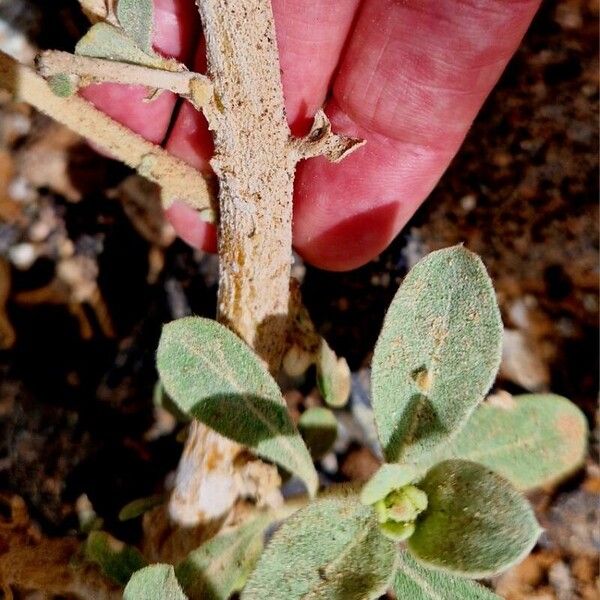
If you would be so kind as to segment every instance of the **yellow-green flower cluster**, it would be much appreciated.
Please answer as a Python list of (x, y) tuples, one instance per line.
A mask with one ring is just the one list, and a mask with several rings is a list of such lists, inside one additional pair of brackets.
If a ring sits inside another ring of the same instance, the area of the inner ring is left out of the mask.
[(414, 468), (409, 465), (384, 464), (367, 484), (363, 488), (361, 492), (361, 503), (368, 505), (372, 505), (375, 511), (383, 533), (387, 536), (397, 541), (405, 540), (414, 533), (416, 519), (427, 507), (428, 502), (427, 495), (413, 484), (417, 477), (417, 473)]

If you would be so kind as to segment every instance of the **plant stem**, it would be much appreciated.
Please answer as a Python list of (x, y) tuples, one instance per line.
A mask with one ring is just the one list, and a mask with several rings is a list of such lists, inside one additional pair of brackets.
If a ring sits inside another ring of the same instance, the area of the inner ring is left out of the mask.
[(138, 65), (114, 62), (109, 60), (73, 55), (69, 53), (60, 51), (45, 51), (37, 59), (38, 72), (45, 78), (60, 74), (69, 74), (77, 77), (77, 87), (83, 87), (93, 83), (106, 82), (142, 85), (162, 90), (168, 90), (194, 102), (195, 108), (200, 109), (212, 95), (212, 85), (209, 79), (203, 75), (185, 70), (177, 71), (170, 71)]
[[(208, 73), (213, 85), (213, 96), (203, 109), (215, 138), (215, 154), (211, 164), (219, 180), (219, 246), (220, 268), (218, 306), (218, 318), (241, 337), (264, 361), (273, 375), (279, 370), (287, 334), (292, 254), (292, 205), (294, 174), (297, 162), (306, 157), (324, 154), (336, 162), (361, 145), (361, 141), (333, 135), (325, 113), (319, 112), (309, 136), (301, 140), (292, 138), (286, 119), (273, 17), (270, 0), (196, 0), (200, 13), (207, 45)], [(173, 518), (187, 523), (203, 519), (214, 504), (216, 490), (201, 489), (206, 480), (206, 456), (217, 454), (208, 451), (207, 444), (212, 444), (224, 458), (214, 470), (231, 479), (236, 470), (230, 457), (236, 457), (241, 448), (195, 422), (190, 429), (169, 508)], [(272, 490), (262, 490), (259, 482), (257, 496), (268, 496)]]
[(136, 170), (142, 175), (161, 186), (163, 203), (168, 206), (174, 199), (184, 201), (203, 212), (203, 218), (213, 221), (216, 210), (210, 183), (195, 169), (115, 121), (78, 96), (65, 98), (56, 96), (48, 86), (47, 82), (28, 67), (20, 64), (7, 54), (0, 52), (0, 86), (9, 92), (18, 100), (24, 101), (81, 135), (91, 140), (110, 154)]
[[(219, 320), (232, 329), (262, 357), (272, 372), (278, 371), (284, 347), (287, 323), (291, 261), (291, 231), (293, 176), (296, 161), (290, 156), (290, 134), (285, 117), (270, 0), (203, 0), (198, 2), (207, 44), (208, 71), (214, 87), (214, 101), (203, 109), (215, 138), (215, 155), (211, 163), (219, 179), (219, 247), (220, 269), (218, 306)], [(195, 422), (191, 427), (178, 471), (176, 485), (169, 507), (171, 515), (180, 521), (189, 523), (206, 517), (214, 503), (214, 490), (205, 489), (207, 443), (219, 449), (219, 457), (224, 457), (216, 470), (233, 477), (233, 461), (242, 448)]]
[(279, 368), (287, 327), (292, 240), (291, 231), (293, 180), (296, 160), (290, 153), (290, 133), (285, 117), (277, 51), (270, 2), (266, 0), (203, 0), (198, 3), (206, 37), (209, 75), (212, 79), (219, 106), (208, 106), (205, 112), (215, 136), (215, 156), (211, 163), (220, 181), (219, 255), (220, 259), (219, 319), (241, 336), (265, 361), (273, 373)]

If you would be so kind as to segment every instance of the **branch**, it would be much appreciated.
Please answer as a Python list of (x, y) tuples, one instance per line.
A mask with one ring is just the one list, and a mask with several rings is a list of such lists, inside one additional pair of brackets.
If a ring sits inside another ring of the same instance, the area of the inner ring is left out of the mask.
[(206, 76), (185, 70), (177, 71), (171, 71), (133, 64), (122, 63), (104, 59), (73, 55), (69, 53), (60, 51), (46, 51), (38, 56), (37, 63), (38, 73), (45, 78), (63, 74), (75, 75), (73, 83), (77, 87), (83, 87), (95, 83), (105, 82), (140, 85), (155, 89), (167, 90), (179, 95), (192, 102), (197, 110), (201, 109), (212, 96), (212, 84)]
[(171, 155), (159, 146), (151, 143), (115, 121), (78, 96), (66, 98), (56, 96), (43, 78), (5, 53), (0, 52), (0, 86), (12, 94), (17, 100), (24, 101), (106, 150), (109, 154), (135, 169), (143, 176), (161, 186), (163, 203), (167, 206), (175, 200), (181, 200), (202, 212), (202, 216), (205, 220), (214, 221), (217, 210), (210, 181), (188, 164)]
[[(196, 0), (200, 13), (207, 45), (208, 71), (214, 87), (213, 99), (203, 109), (215, 138), (215, 156), (210, 164), (219, 178), (219, 252), (220, 262), (218, 306), (219, 320), (239, 335), (264, 361), (273, 374), (279, 370), (289, 327), (289, 292), (292, 257), (292, 202), (294, 177), (297, 161), (324, 153), (330, 160), (340, 160), (361, 145), (360, 141), (333, 134), (327, 117), (320, 111), (308, 136), (299, 140), (292, 137), (286, 120), (271, 0)], [(215, 503), (215, 492), (207, 485), (206, 456), (237, 456), (240, 447), (198, 422), (191, 427), (178, 469), (176, 484), (168, 506), (171, 516), (188, 524), (202, 521)], [(220, 474), (220, 483), (227, 481), (229, 490), (243, 463), (221, 459), (210, 475)], [(219, 505), (219, 511), (228, 512), (236, 498), (235, 492)], [(258, 495), (274, 497), (267, 485), (260, 484)]]

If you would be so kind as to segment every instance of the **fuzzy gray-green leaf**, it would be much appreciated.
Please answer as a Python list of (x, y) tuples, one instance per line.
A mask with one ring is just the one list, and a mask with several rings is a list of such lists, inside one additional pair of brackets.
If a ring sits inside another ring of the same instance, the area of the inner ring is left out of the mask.
[(168, 394), (181, 410), (196, 418), (223, 435), (252, 449), (257, 455), (277, 463), (303, 480), (310, 494), (314, 495), (318, 486), (318, 478), (309, 453), (290, 417), (284, 400), (276, 383), (260, 360), (244, 342), (228, 329), (215, 321), (198, 317), (188, 317), (171, 322), (164, 327), (157, 353), (157, 364), (161, 379)]
[(504, 479), (481, 465), (466, 461), (450, 460), (441, 463), (430, 470), (418, 485), (428, 496), (428, 507), (417, 522), (416, 530), (408, 542), (409, 548), (420, 561), (451, 573), (478, 578), (498, 573), (525, 557), (536, 543), (540, 530), (532, 510), (527, 501)]
[(111, 536), (107, 533), (102, 531), (92, 531), (87, 538), (85, 546), (85, 555), (88, 560), (97, 564), (105, 574), (111, 579), (122, 585), (126, 583), (134, 572), (140, 569), (146, 565), (146, 561), (141, 554), (136, 548), (127, 545)]
[(315, 407), (307, 410), (301, 415), (298, 426), (304, 440), (308, 447), (312, 457), (316, 460), (320, 459), (331, 449), (335, 442), (337, 435), (338, 424), (334, 413), (328, 409), (321, 407)]
[(417, 462), (457, 433), (493, 383), (500, 361), (502, 346), (502, 323), (491, 281), (481, 260), (461, 245), (429, 254), (410, 271), (396, 295), (388, 311), (374, 352), (372, 378), (373, 408), (381, 443), (388, 461)]
[(127, 34), (136, 44), (139, 48), (148, 53), (152, 53), (153, 13), (153, 5), (152, 0), (118, 0), (116, 15), (120, 25)]
[(186, 596), (183, 592), (176, 578), (174, 571), (173, 566), (164, 564), (154, 564), (140, 570), (133, 574), (123, 593), (123, 600), (187, 600)]
[(557, 482), (571, 474), (582, 465), (587, 454), (588, 425), (585, 416), (575, 405), (565, 398), (551, 394), (528, 394), (515, 397), (504, 404), (483, 403), (473, 414), (465, 427), (443, 453), (444, 458), (457, 458), (477, 462), (486, 466), (509, 480), (517, 489), (526, 490)]
[(401, 552), (398, 559), (396, 575), (394, 579), (393, 588), (397, 598), (404, 600), (501, 600), (501, 598), (488, 589), (478, 583), (464, 578), (426, 567), (420, 564), (406, 552)]
[(361, 505), (354, 494), (346, 490), (339, 490), (336, 495), (328, 495), (310, 504), (290, 517), (275, 534), (266, 549), (242, 594), (242, 600), (367, 600), (378, 598), (386, 589), (393, 573), (396, 554), (396, 545), (381, 534), (372, 508)]
[(316, 355), (317, 383), (320, 391), (327, 405), (336, 408), (342, 407), (347, 404), (351, 389), (351, 373), (346, 359), (337, 356), (324, 339), (321, 339), (320, 345)]
[(120, 29), (108, 23), (100, 22), (91, 27), (89, 31), (82, 37), (76, 46), (75, 53), (79, 55), (141, 65), (156, 68), (167, 68), (173, 62), (154, 54), (149, 54), (140, 48)]
[(263, 533), (271, 520), (266, 516), (260, 516), (235, 530), (219, 535), (211, 539), (189, 554), (187, 558), (176, 567), (176, 575), (190, 600), (226, 600), (235, 592), (241, 590), (259, 558), (263, 548)]

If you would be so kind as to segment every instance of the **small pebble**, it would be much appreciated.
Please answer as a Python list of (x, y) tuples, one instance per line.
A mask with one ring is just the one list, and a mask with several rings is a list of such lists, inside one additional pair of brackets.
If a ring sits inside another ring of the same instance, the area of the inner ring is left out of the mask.
[(8, 252), (10, 260), (14, 266), (20, 270), (28, 270), (37, 258), (35, 247), (31, 244), (27, 243), (20, 243), (10, 248)]
[(467, 194), (461, 198), (460, 203), (462, 209), (466, 212), (470, 212), (476, 207), (477, 203), (477, 197), (473, 194)]
[(336, 455), (332, 451), (323, 457), (320, 462), (322, 470), (326, 473), (330, 475), (337, 473), (339, 467), (338, 462)]
[(8, 194), (13, 200), (24, 203), (29, 201), (33, 201), (36, 197), (35, 191), (29, 182), (24, 177), (15, 177), (10, 183), (8, 187)]

